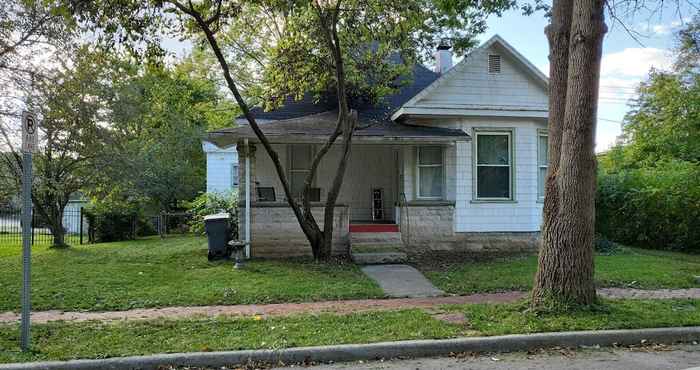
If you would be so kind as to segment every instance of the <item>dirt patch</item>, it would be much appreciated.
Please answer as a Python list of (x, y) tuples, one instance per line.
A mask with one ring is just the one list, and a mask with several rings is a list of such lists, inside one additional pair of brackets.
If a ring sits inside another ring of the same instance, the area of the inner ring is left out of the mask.
[(504, 261), (518, 258), (522, 258), (533, 255), (533, 253), (519, 252), (492, 252), (440, 251), (433, 251), (429, 253), (408, 253), (409, 264), (424, 272), (442, 271), (446, 271), (456, 266), (460, 266), (466, 263), (474, 263), (485, 262)]

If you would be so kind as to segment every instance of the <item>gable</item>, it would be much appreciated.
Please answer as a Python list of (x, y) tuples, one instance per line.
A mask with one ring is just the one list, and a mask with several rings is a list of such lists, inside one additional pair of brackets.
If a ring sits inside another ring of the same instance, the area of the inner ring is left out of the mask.
[[(496, 36), (488, 42), (468, 55), (454, 67), (404, 105), (401, 110), (394, 115), (395, 120), (402, 114), (419, 115), (479, 115), (486, 111), (491, 111), (489, 115), (546, 116), (548, 105), (547, 78), (500, 37)], [(489, 69), (489, 59), (491, 59), (491, 73)]]

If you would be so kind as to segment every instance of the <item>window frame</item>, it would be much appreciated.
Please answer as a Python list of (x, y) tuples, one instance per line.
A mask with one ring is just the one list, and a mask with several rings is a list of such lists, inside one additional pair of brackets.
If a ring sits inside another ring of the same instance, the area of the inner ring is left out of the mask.
[[(504, 203), (515, 202), (516, 183), (515, 178), (516, 174), (515, 157), (515, 145), (514, 141), (515, 135), (515, 128), (509, 128), (475, 127), (471, 129), (473, 133), (472, 167), (473, 189), (472, 202), (497, 203)], [(509, 197), (478, 197), (478, 167), (509, 167)], [(509, 161), (509, 165), (490, 165), (478, 163), (478, 144), (479, 136), (492, 136), (494, 135), (502, 135), (508, 137)]]
[[(419, 200), (444, 200), (446, 191), (445, 186), (446, 181), (445, 180), (445, 151), (443, 146), (437, 145), (420, 145), (415, 147), (415, 197)], [(420, 185), (421, 168), (429, 168), (427, 167), (433, 168), (442, 167), (441, 186), (441, 194), (438, 196), (421, 196)], [(441, 164), (420, 165), (420, 154), (421, 148), (436, 148), (440, 149)]]
[[(304, 173), (308, 174), (311, 170), (311, 166), (316, 153), (316, 147), (312, 144), (305, 144), (301, 143), (299, 144), (288, 144), (288, 161), (287, 159), (288, 165), (287, 174), (290, 187), (291, 191), (294, 187), (293, 178), (292, 173)], [(293, 146), (305, 146), (310, 148), (310, 157), (308, 165), (308, 169), (294, 169)], [(312, 181), (312, 187), (316, 186), (316, 178), (314, 177)], [(297, 195), (293, 194), (297, 197), (294, 199), (301, 199), (301, 194)]]
[[(537, 187), (537, 195), (538, 201), (543, 202), (545, 197), (546, 185), (546, 179), (548, 175), (549, 161), (549, 151), (547, 151), (547, 158), (545, 158), (546, 165), (540, 164), (540, 138), (543, 137), (547, 138), (547, 147), (548, 145), (548, 131), (544, 129), (538, 129), (537, 136), (537, 180), (538, 178)], [(543, 167), (546, 169), (543, 181), (542, 180), (543, 186), (542, 190), (539, 186), (540, 182), (539, 180), (540, 171)], [(540, 194), (541, 189), (542, 191)]]

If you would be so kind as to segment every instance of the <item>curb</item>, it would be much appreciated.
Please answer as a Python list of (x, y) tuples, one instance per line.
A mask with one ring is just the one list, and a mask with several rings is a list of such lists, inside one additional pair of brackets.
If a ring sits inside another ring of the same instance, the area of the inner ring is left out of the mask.
[(252, 350), (217, 352), (206, 352), (163, 354), (102, 359), (22, 363), (0, 365), (0, 370), (77, 370), (98, 369), (121, 370), (155, 370), (167, 365), (197, 367), (221, 367), (251, 362), (260, 363), (298, 363), (307, 361), (322, 362), (342, 362), (402, 357), (420, 357), (439, 356), (463, 352), (506, 352), (525, 351), (539, 348), (560, 347), (631, 345), (643, 342), (662, 343), (690, 342), (700, 340), (700, 326), (688, 327), (622, 330), (562, 332), (544, 333), (524, 335), (514, 335), (436, 340), (420, 340), (311, 347), (304, 347), (275, 350)]

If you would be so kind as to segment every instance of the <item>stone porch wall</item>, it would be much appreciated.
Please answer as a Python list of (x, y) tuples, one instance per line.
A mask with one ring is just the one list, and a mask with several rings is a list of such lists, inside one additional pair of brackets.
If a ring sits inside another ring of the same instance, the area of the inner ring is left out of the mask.
[[(251, 207), (251, 257), (278, 258), (300, 256), (311, 256), (311, 248), (297, 221), (292, 210), (286, 202), (252, 202)], [(349, 208), (345, 205), (336, 205), (334, 215), (333, 254), (344, 254), (348, 252), (349, 230)], [(320, 227), (323, 228), (323, 216), (324, 206), (320, 204), (312, 206), (312, 212)], [(243, 203), (239, 208), (239, 227), (241, 238), (245, 238), (245, 209)]]
[(517, 253), (537, 251), (539, 243), (539, 232), (454, 232), (454, 226), (455, 208), (453, 202), (410, 202), (405, 206), (401, 208), (401, 220), (400, 225), (402, 236), (407, 252), (420, 254), (428, 252), (456, 252)]

